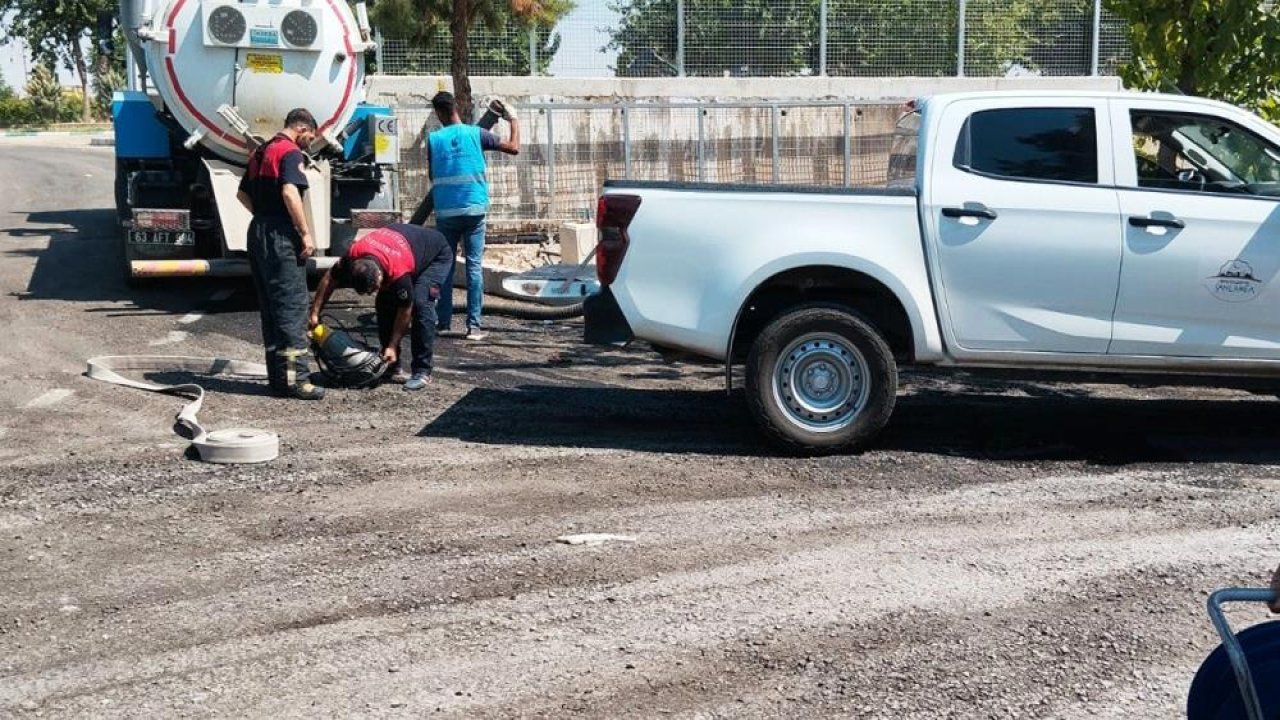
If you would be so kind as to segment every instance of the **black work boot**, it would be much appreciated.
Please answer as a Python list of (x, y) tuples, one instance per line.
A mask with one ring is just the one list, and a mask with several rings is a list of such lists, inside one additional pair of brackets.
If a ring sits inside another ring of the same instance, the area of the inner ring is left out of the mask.
[(283, 353), (287, 360), (287, 394), (290, 398), (305, 400), (321, 400), (325, 395), (325, 389), (311, 383), (309, 377), (309, 366), (306, 358), (307, 350), (288, 350)]
[(288, 391), (287, 372), (287, 359), (275, 350), (269, 350), (265, 352), (268, 385), (273, 394), (280, 396), (286, 396)]

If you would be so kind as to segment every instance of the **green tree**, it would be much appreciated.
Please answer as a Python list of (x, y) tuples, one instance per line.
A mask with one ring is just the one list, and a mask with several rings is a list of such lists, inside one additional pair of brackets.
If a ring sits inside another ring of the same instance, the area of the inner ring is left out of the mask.
[[(470, 80), (470, 64), (474, 59), (497, 63), (499, 69), (506, 67), (527, 72), (530, 64), (527, 46), (528, 32), (535, 32), (540, 45), (539, 63), (543, 69), (559, 47), (559, 38), (551, 33), (554, 23), (574, 6), (571, 0), (379, 0), (372, 8), (373, 21), (386, 37), (406, 40), (416, 45), (431, 45), (440, 41), (447, 29), (450, 40), (450, 58), (449, 69), (460, 112), (464, 120), (471, 121), (473, 104)], [(525, 31), (508, 46), (501, 43), (483, 48), (479, 56), (471, 51), (470, 36), (477, 26), (495, 35), (503, 33), (512, 23)]]
[(92, 108), (94, 117), (100, 120), (110, 119), (112, 99), (115, 91), (123, 89), (127, 85), (125, 52), (129, 52), (125, 39), (120, 30), (115, 28), (108, 43), (95, 43), (93, 63), (93, 83)]
[(1280, 5), (1254, 0), (1108, 0), (1108, 8), (1128, 22), (1132, 61), (1121, 66), (1121, 75), (1128, 86), (1140, 89), (1172, 91), (1215, 98), (1255, 110), (1274, 122), (1280, 119)]
[(58, 63), (76, 73), (81, 89), (81, 119), (86, 122), (92, 118), (89, 92), (90, 70), (84, 44), (95, 26), (98, 12), (111, 10), (115, 4), (112, 0), (0, 0), (0, 15), (7, 15), (9, 21), (0, 30), (0, 42), (17, 38), (24, 40), (32, 50), (35, 59), (48, 63)]
[(124, 74), (109, 68), (105, 73), (96, 74), (94, 78), (93, 95), (92, 101), (94, 116), (101, 120), (110, 119), (114, 93), (126, 86), (126, 80)]
[(28, 103), (36, 120), (45, 123), (59, 122), (62, 118), (62, 111), (65, 105), (65, 93), (57, 78), (53, 69), (44, 64), (40, 64), (35, 67), (28, 81), (26, 89)]
[(8, 127), (29, 124), (32, 120), (30, 104), (24, 98), (18, 97), (15, 91), (0, 76), (0, 127)]

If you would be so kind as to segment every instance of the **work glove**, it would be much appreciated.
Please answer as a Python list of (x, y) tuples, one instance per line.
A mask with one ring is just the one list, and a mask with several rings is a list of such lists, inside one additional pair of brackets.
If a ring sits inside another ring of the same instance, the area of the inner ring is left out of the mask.
[(514, 114), (507, 105), (500, 100), (495, 98), (490, 101), (489, 105), (489, 109), (504, 119), (509, 122), (514, 118)]

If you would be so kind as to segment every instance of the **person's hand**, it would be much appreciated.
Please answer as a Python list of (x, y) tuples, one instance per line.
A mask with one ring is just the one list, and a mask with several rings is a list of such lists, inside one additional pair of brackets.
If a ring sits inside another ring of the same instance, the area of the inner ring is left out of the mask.
[(496, 99), (490, 102), (490, 109), (497, 113), (500, 117), (508, 122), (512, 122), (515, 118), (514, 114), (506, 104), (499, 100)]
[(311, 257), (315, 254), (316, 246), (310, 232), (304, 232), (301, 236), (302, 246), (300, 254), (300, 258), (307, 259)]
[(314, 330), (320, 323), (320, 318), (316, 313), (312, 313), (309, 315), (308, 326), (309, 330)]
[(1278, 566), (1271, 580), (1271, 589), (1276, 592), (1279, 597), (1269, 605), (1271, 612), (1280, 614), (1280, 566)]
[(384, 362), (391, 364), (396, 363), (398, 359), (398, 352), (396, 348), (392, 347), (387, 347), (382, 350), (381, 356)]

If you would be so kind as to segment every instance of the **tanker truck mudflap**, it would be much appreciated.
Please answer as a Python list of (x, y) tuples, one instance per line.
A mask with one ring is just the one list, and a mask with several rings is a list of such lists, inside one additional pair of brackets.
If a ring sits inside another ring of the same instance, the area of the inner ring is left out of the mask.
[[(247, 252), (247, 233), (252, 216), (237, 197), (240, 182), (245, 172), (243, 168), (219, 160), (203, 159), (214, 197), (219, 221), (222, 228), (225, 248), (229, 252)], [(317, 249), (317, 255), (323, 255), (330, 245), (330, 194), (331, 175), (329, 163), (321, 161), (304, 170), (309, 186), (303, 197), (305, 214)]]

